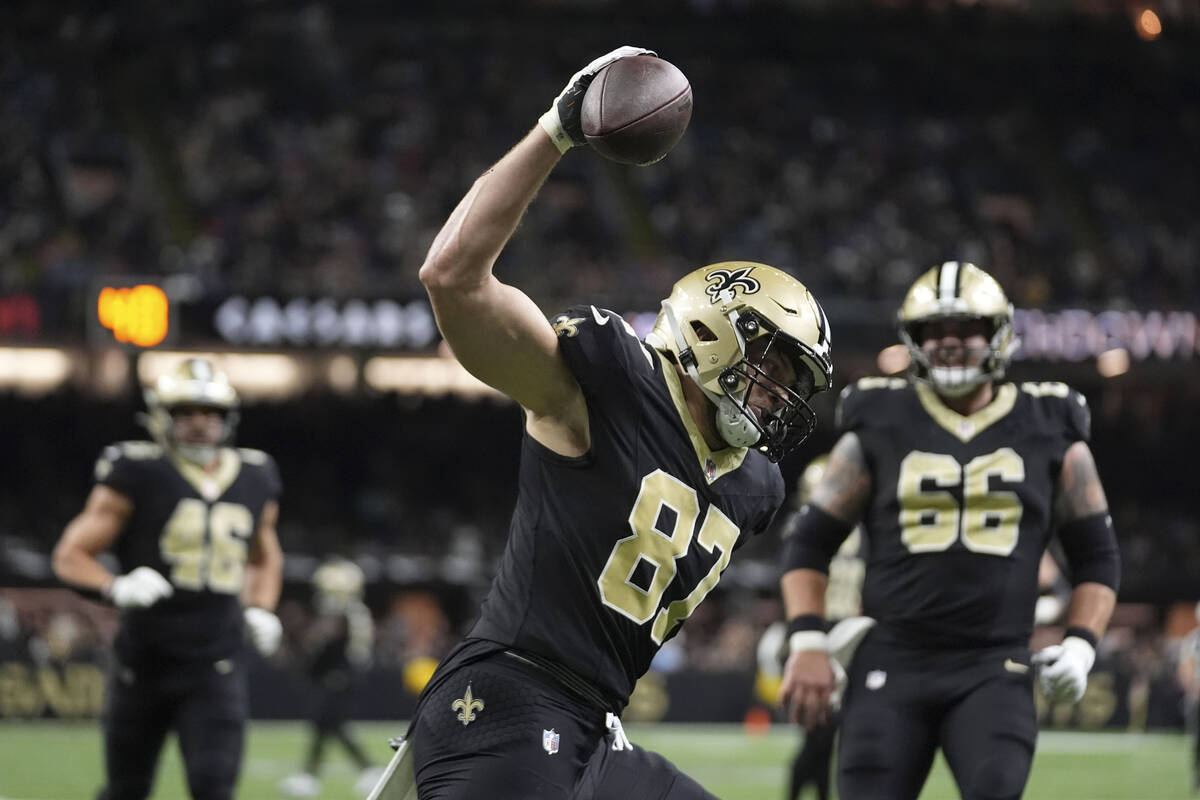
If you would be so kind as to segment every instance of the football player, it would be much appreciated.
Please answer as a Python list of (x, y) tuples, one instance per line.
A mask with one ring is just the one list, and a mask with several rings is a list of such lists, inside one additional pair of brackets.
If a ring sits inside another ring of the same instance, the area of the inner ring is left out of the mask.
[(649, 51), (621, 47), (577, 72), (537, 126), (472, 185), (435, 240), (420, 273), (447, 344), (470, 372), (523, 406), (525, 429), (519, 468), (519, 490), (505, 553), (475, 626), (441, 664), (423, 692), (409, 734), (420, 798), (698, 798), (711, 796), (659, 756), (629, 745), (618, 717), (654, 655), (715, 586), (738, 545), (768, 527), (785, 495), (777, 462), (806, 438), (816, 420), (808, 398), (830, 385), (829, 328), (820, 306), (800, 282), (777, 268), (747, 261), (713, 264), (686, 275), (675, 285), (645, 342), (614, 312), (587, 304), (575, 305), (549, 322), (527, 295), (493, 275), (493, 266), (534, 196), (568, 149), (582, 144), (578, 101), (595, 72), (619, 57)]
[(374, 640), (374, 624), (370, 611), (363, 601), (365, 577), (360, 567), (349, 559), (331, 558), (317, 568), (312, 577), (316, 615), (300, 643), (307, 673), (318, 690), (311, 716), (311, 738), (303, 771), (286, 777), (280, 787), (284, 794), (294, 797), (316, 797), (320, 791), (319, 779), (326, 745), (331, 738), (340, 743), (360, 771), (356, 787), (363, 796), (373, 787), (381, 772), (372, 763), (345, 724), (351, 715), (351, 705), (358, 674), (370, 665)]
[[(840, 437), (794, 534), (786, 540), (782, 586), (789, 621), (790, 651), (780, 695), (807, 727), (828, 717), (837, 668), (847, 672), (838, 756), (838, 794), (858, 800), (917, 798), (939, 746), (964, 798), (1018, 798), (1026, 784), (1037, 733), (1033, 688), (1036, 671), (1050, 698), (1074, 703), (1082, 697), (1095, 656), (1094, 649), (1112, 614), (1119, 575), (1119, 555), (1103, 490), (1088, 443), (1090, 418), (1085, 398), (1064, 384), (1002, 382), (1015, 345), (1011, 305), (996, 280), (970, 263), (946, 262), (927, 271), (910, 287), (899, 313), (900, 335), (912, 357), (912, 380), (870, 377), (844, 389), (839, 408)], [(867, 538), (868, 560), (863, 591), (864, 614), (875, 621), (847, 663), (832, 664), (828, 652), (835, 632), (823, 633), (826, 570), (841, 541), (859, 521)], [(1073, 586), (1063, 640), (1032, 657), (1029, 650), (1042, 554), (1055, 531), (1068, 560)]]
[[(148, 414), (141, 416), (154, 441), (127, 441), (106, 447), (95, 466), (95, 484), (82, 511), (68, 524), (52, 555), (56, 576), (73, 587), (96, 592), (121, 610), (103, 721), (107, 783), (100, 798), (144, 798), (149, 795), (163, 742), (169, 730), (176, 731), (192, 798), (232, 798), (240, 766), (248, 702), (243, 650), (245, 636), (263, 656), (275, 651), (282, 630), (273, 610), (280, 594), (282, 555), (276, 533), (280, 482), (274, 461), (264, 452), (230, 447), (237, 420), (238, 396), (224, 375), (206, 360), (194, 358), (162, 376), (145, 392)], [(114, 576), (96, 559), (100, 552), (113, 550), (124, 572)]]

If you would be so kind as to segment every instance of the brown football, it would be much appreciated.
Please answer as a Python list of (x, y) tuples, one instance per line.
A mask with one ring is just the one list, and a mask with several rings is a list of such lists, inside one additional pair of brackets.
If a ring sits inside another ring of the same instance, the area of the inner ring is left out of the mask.
[(673, 64), (655, 56), (639, 55), (619, 59), (599, 72), (585, 91), (581, 109), (582, 130), (589, 146), (603, 156), (619, 163), (646, 165), (662, 159), (681, 139), (690, 121), (693, 107), (692, 91), (687, 77)]

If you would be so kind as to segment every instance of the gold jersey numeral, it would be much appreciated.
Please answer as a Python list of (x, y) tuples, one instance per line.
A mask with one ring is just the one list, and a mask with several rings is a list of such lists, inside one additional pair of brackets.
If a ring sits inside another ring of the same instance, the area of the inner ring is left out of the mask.
[[(697, 537), (695, 531), (699, 513), (699, 501), (695, 489), (659, 469), (644, 477), (628, 521), (633, 534), (616, 542), (597, 583), (604, 604), (640, 625), (654, 619), (650, 637), (660, 645), (676, 625), (686, 619), (718, 582), (729, 561), (740, 530), (717, 506), (709, 506)], [(676, 560), (687, 553), (694, 537), (709, 554), (720, 549), (718, 560), (687, 596), (660, 609), (663, 596), (677, 574)], [(645, 563), (651, 574), (645, 589), (631, 581), (640, 563)]]
[(248, 549), (247, 541), (253, 530), (253, 516), (245, 505), (220, 501), (210, 508), (204, 501), (194, 498), (185, 498), (180, 500), (164, 528), (160, 541), (160, 552), (164, 560), (172, 566), (170, 579), (177, 587), (197, 591), (205, 589), (226, 594), (235, 594), (240, 592)]
[[(916, 451), (909, 453), (901, 462), (897, 490), (900, 509), (899, 521), (903, 543), (913, 553), (941, 552), (960, 539), (966, 548), (974, 552), (1003, 556), (1011, 554), (1017, 544), (1023, 507), (1015, 492), (991, 489), (992, 477), (1008, 483), (1019, 483), (1025, 479), (1024, 461), (1015, 450), (1006, 447), (972, 459), (964, 467), (951, 455)], [(961, 487), (961, 502), (951, 490)]]

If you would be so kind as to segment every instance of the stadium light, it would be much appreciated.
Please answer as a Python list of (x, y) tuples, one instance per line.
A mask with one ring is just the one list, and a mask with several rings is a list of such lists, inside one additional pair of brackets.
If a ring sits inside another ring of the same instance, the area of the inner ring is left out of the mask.
[(504, 396), (472, 376), (455, 359), (432, 357), (389, 357), (380, 356), (369, 359), (364, 367), (363, 374), (367, 385), (378, 391), (394, 391), (401, 394), (434, 395), (456, 394), (462, 396), (480, 398), (487, 397), (500, 398)]
[(0, 348), (0, 387), (14, 389), (20, 393), (37, 395), (54, 391), (67, 381), (73, 371), (75, 360), (67, 351), (55, 348)]
[(284, 399), (298, 394), (312, 384), (312, 371), (296, 357), (279, 353), (147, 351), (139, 354), (137, 368), (138, 380), (145, 386), (151, 385), (161, 374), (172, 369), (183, 359), (197, 357), (210, 359), (227, 375), (231, 383), (244, 398), (252, 400), (261, 399)]

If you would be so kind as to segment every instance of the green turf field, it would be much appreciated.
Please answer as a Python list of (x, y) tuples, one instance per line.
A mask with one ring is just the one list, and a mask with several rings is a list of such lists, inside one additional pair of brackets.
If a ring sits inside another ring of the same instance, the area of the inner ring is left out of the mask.
[[(1048, 733), (1043, 734), (1026, 798), (1033, 800), (1168, 800), (1188, 798), (1188, 742), (1182, 735)], [(627, 729), (632, 741), (665, 754), (723, 800), (781, 800), (786, 765), (800, 737), (796, 732), (776, 726), (767, 735), (747, 736), (739, 726), (631, 726)], [(0, 723), (0, 800), (90, 800), (100, 777), (100, 738), (93, 723)], [(296, 723), (255, 723), (251, 729), (239, 796), (245, 800), (280, 797), (275, 786), (296, 767), (305, 746), (305, 730)], [(321, 797), (351, 800), (354, 770), (337, 752), (328, 761)], [(186, 799), (176, 749), (171, 742), (160, 770), (154, 800)], [(382, 761), (390, 755), (385, 742), (400, 726), (361, 723), (355, 728), (371, 753)], [(958, 797), (940, 760), (921, 800), (947, 800)]]

